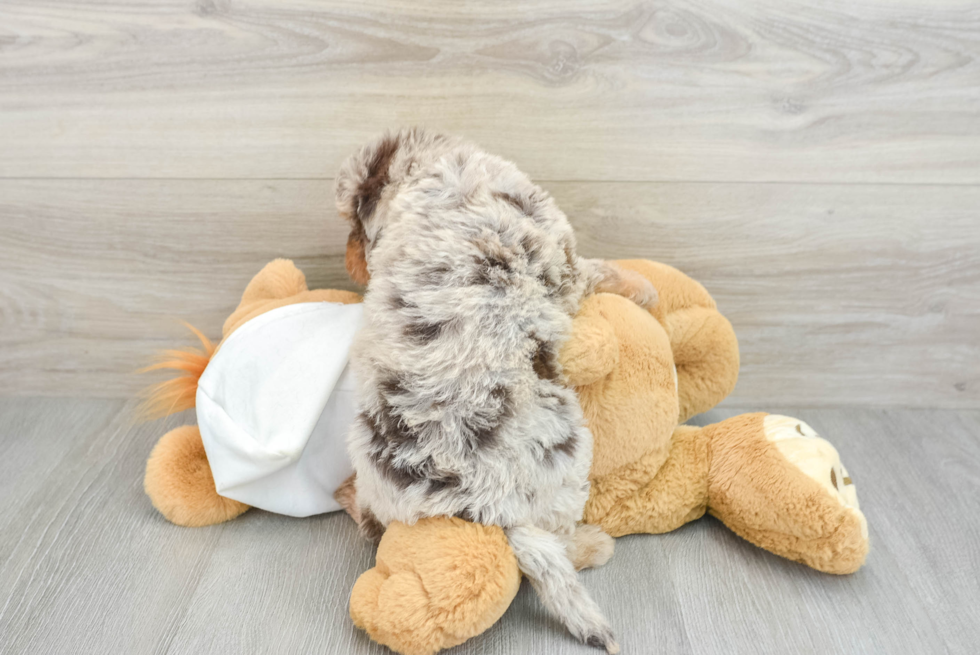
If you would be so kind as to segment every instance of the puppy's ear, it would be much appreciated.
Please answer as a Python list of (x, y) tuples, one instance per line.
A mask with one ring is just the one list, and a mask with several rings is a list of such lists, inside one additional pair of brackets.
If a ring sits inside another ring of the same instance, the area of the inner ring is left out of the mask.
[(359, 285), (366, 286), (370, 280), (365, 253), (367, 239), (364, 230), (363, 225), (360, 220), (354, 220), (348, 238), (345, 256), (345, 267), (351, 279)]
[(384, 189), (390, 180), (389, 169), (399, 146), (399, 136), (387, 133), (361, 149), (344, 163), (338, 176), (336, 190), (336, 203), (339, 214), (351, 225), (345, 260), (346, 268), (352, 279), (360, 284), (367, 284), (369, 277), (366, 260), (368, 241), (365, 225), (374, 215)]

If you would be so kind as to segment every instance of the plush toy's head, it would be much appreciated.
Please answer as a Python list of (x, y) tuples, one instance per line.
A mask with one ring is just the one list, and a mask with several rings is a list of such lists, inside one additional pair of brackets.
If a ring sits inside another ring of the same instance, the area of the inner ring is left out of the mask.
[(855, 484), (843, 464), (837, 449), (803, 421), (782, 415), (768, 415), (764, 420), (766, 437), (788, 461), (818, 484), (845, 508), (852, 509), (851, 513), (861, 522), (863, 536), (867, 538), (867, 525), (865, 517), (860, 511)]

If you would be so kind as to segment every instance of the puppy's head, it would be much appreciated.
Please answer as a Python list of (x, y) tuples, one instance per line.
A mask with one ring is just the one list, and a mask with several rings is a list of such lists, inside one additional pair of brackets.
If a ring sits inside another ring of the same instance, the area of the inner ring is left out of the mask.
[(355, 282), (363, 285), (369, 282), (368, 264), (371, 250), (379, 239), (388, 220), (388, 205), (402, 183), (420, 167), (444, 154), (456, 141), (444, 135), (428, 133), (420, 129), (414, 128), (393, 133), (387, 132), (362, 148), (346, 160), (339, 172), (336, 187), (336, 203), (339, 214), (350, 226), (345, 262), (348, 273)]

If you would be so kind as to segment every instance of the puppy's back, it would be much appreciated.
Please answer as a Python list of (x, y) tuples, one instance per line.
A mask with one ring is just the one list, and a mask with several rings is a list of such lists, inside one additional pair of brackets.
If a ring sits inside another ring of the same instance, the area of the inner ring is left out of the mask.
[[(546, 194), (510, 163), (463, 143), (453, 143), (433, 157), (416, 153), (389, 155), (415, 161), (390, 178), (364, 221), (371, 276), (365, 300), (365, 324), (351, 358), (361, 386), (362, 430), (351, 440), (352, 452), (378, 471), (373, 489), (364, 490), (380, 519), (410, 520), (427, 513), (459, 514), (505, 525), (550, 512), (572, 467), (584, 482), (592, 446), (573, 392), (561, 385), (557, 351), (567, 335), (582, 289), (575, 267), (574, 237), (566, 219)], [(586, 499), (577, 489), (563, 514), (574, 513), (573, 505)]]

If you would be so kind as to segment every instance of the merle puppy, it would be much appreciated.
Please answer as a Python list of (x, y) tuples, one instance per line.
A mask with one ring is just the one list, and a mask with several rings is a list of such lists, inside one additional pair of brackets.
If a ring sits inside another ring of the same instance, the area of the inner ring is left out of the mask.
[(362, 521), (376, 537), (391, 520), (410, 523), (427, 516), (452, 516), (503, 527), (519, 564), (545, 604), (578, 639), (613, 653), (619, 650), (607, 621), (578, 579), (574, 568), (602, 564), (612, 553), (612, 539), (596, 527), (578, 525), (588, 496), (592, 441), (574, 391), (564, 384), (557, 356), (584, 295), (604, 291), (622, 294), (647, 307), (656, 302), (656, 292), (648, 280), (603, 261), (579, 258), (569, 222), (549, 196), (511, 163), (459, 139), (417, 130), (405, 130), (380, 137), (346, 161), (337, 180), (337, 207), (350, 226), (346, 265), (354, 280), (368, 285), (364, 303), (364, 324), (352, 350), (351, 364), (359, 386), (360, 415), (347, 437), (356, 475), (356, 502)]

